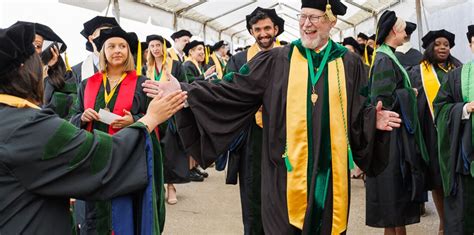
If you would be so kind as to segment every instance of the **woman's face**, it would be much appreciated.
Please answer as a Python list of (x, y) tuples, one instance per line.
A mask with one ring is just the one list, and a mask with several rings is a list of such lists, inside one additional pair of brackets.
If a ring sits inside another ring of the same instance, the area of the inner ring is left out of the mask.
[(108, 65), (115, 66), (123, 65), (127, 59), (129, 55), (129, 47), (127, 42), (125, 39), (118, 37), (114, 37), (107, 39), (104, 45), (105, 54), (107, 61)]
[(445, 62), (450, 54), (450, 45), (448, 39), (447, 39), (443, 37), (439, 37), (441, 38), (437, 38), (434, 42), (434, 53), (436, 61), (441, 62)]
[(190, 57), (198, 62), (203, 63), (205, 59), (204, 46), (200, 45), (198, 45), (190, 50)]
[(161, 41), (157, 40), (154, 40), (150, 41), (148, 49), (149, 49), (154, 58), (158, 58), (163, 56), (163, 45)]
[(41, 54), (42, 50), (43, 43), (44, 41), (43, 37), (37, 34), (36, 33), (35, 38), (33, 44), (35, 48), (35, 50), (37, 54)]

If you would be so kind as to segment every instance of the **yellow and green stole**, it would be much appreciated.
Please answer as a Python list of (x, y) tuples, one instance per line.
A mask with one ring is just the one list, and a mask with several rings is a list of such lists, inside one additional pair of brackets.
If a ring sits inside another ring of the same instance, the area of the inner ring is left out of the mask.
[(437, 94), (440, 87), (440, 82), (434, 67), (433, 65), (426, 61), (422, 61), (420, 65), (421, 77), (423, 87), (430, 111), (432, 117), (434, 121), (434, 119), (433, 102)]
[[(474, 62), (471, 62), (466, 64), (462, 67), (461, 74), (461, 89), (463, 100), (466, 103), (474, 101), (474, 85), (472, 81), (473, 81), (474, 77)], [(472, 125), (471, 129), (471, 141), (473, 147), (474, 145), (474, 118), (471, 117), (471, 121)], [(471, 174), (474, 178), (474, 161), (471, 166)]]
[(218, 79), (222, 79), (223, 75), (223, 68), (224, 70), (223, 66), (215, 53), (212, 53), (211, 55), (211, 59), (213, 60), (215, 67), (216, 65), (216, 70)]
[(162, 69), (158, 74), (158, 72), (155, 65), (155, 67), (153, 70), (152, 78), (156, 81), (168, 81), (167, 75), (166, 74), (166, 70), (168, 71), (171, 73), (173, 68), (173, 60), (169, 59), (167, 59), (167, 64), (166, 69), (167, 70)]
[[(287, 93), (286, 122), (287, 145), (284, 157), (287, 168), (287, 199), (288, 213), (290, 224), (302, 230), (307, 209), (309, 182), (311, 178), (312, 171), (308, 172), (312, 167), (308, 160), (318, 156), (312, 156), (312, 147), (311, 102), (309, 102), (311, 90), (308, 86), (309, 73), (307, 56), (301, 51), (306, 51), (299, 40), (292, 42), (292, 53), (290, 53), (290, 68)], [(347, 100), (345, 74), (342, 57), (348, 50), (329, 40), (328, 47), (320, 53), (330, 50), (331, 55), (327, 63), (321, 63), (318, 70), (324, 70), (327, 64), (328, 68), (326, 77), (328, 85), (327, 94), (329, 106), (329, 112), (321, 115), (329, 115), (329, 136), (321, 136), (321, 139), (329, 137), (330, 145), (328, 160), (328, 169), (319, 170), (316, 177), (315, 202), (320, 209), (318, 219), (321, 220), (326, 198), (329, 176), (332, 175), (333, 187), (333, 209), (332, 234), (339, 234), (345, 231), (347, 227), (349, 196), (349, 186), (348, 177), (349, 167), (352, 163), (348, 139), (347, 126)], [(314, 221), (320, 225), (322, 221)]]

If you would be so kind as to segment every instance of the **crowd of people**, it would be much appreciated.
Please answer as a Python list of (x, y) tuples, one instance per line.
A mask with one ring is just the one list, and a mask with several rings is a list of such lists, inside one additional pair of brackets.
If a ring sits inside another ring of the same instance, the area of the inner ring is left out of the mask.
[[(97, 16), (84, 23), (84, 28), (80, 33), (86, 40), (86, 50), (91, 53), (80, 64), (69, 66), (67, 54), (68, 45), (49, 26), (38, 23), (20, 21), (0, 31), (0, 198), (0, 234), (161, 234), (165, 223), (165, 203), (173, 205), (179, 202), (175, 184), (203, 181), (210, 175), (203, 170), (212, 165), (218, 170), (226, 170), (226, 184), (239, 184), (244, 234), (344, 234), (349, 228), (350, 178), (364, 178), (366, 194), (366, 225), (384, 229), (384, 234), (406, 234), (406, 226), (419, 222), (430, 190), (439, 216), (439, 234), (474, 234), (474, 169), (473, 138), (474, 84), (474, 62), (463, 64), (449, 52), (455, 45), (455, 35), (446, 29), (431, 30), (422, 38), (424, 53), (413, 48), (409, 39), (418, 26), (399, 17), (394, 12), (386, 9), (378, 20), (376, 34), (369, 36), (362, 33), (335, 43), (328, 34), (348, 8), (340, 0), (303, 0), (299, 15), (300, 38), (290, 43), (276, 39), (284, 30), (285, 22), (274, 9), (257, 8), (246, 17), (246, 28), (256, 42), (231, 54), (227, 42), (219, 41), (212, 46), (194, 39), (190, 31), (183, 29), (171, 34), (172, 43), (156, 31), (141, 42), (135, 33), (124, 31), (113, 17)], [(474, 54), (474, 24), (467, 27), (467, 39)]]

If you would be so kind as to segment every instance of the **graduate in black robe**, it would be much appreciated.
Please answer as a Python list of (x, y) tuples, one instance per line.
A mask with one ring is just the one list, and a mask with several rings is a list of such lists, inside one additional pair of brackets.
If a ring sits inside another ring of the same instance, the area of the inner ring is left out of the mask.
[(366, 224), (373, 227), (385, 228), (385, 233), (406, 233), (405, 225), (416, 223), (420, 222), (420, 205), (424, 200), (424, 189), (425, 185), (424, 172), (428, 159), (425, 145), (419, 123), (416, 106), (416, 96), (415, 91), (412, 87), (407, 73), (394, 54), (395, 48), (403, 43), (406, 34), (404, 21), (396, 16), (393, 11), (385, 11), (382, 15), (377, 26), (377, 45), (379, 45), (370, 74), (369, 95), (371, 104), (381, 103), (384, 109), (400, 113), (403, 121), (402, 126), (391, 132), (376, 132), (376, 141), (374, 145), (374, 155), (387, 165), (385, 170), (378, 174), (367, 174), (366, 189)]
[[(173, 184), (178, 183), (185, 183), (189, 182), (188, 176), (189, 174), (189, 164), (188, 159), (180, 141), (180, 138), (177, 132), (174, 117), (173, 117), (159, 126), (159, 137), (163, 156), (164, 174), (164, 181), (167, 185), (167, 202), (170, 204), (176, 204), (177, 202), (176, 189)], [(167, 73), (171, 73), (174, 77), (180, 77), (181, 71), (181, 62), (174, 60), (168, 55), (167, 48), (171, 48), (171, 43), (159, 35), (148, 35), (146, 39), (147, 48), (149, 48), (147, 56), (147, 69), (145, 73), (148, 78), (156, 81), (160, 81), (164, 82), (168, 81)]]
[[(138, 76), (135, 70), (135, 66), (132, 54), (136, 52), (137, 47), (132, 46), (138, 43), (131, 33), (127, 33), (119, 27), (114, 27), (101, 30), (101, 35), (94, 40), (95, 45), (98, 45), (100, 49), (100, 71), (93, 76), (81, 82), (78, 95), (78, 100), (74, 109), (75, 113), (71, 119), (71, 123), (80, 128), (87, 129), (88, 131), (97, 130), (112, 134), (127, 126), (132, 124), (141, 118), (146, 112), (148, 103), (148, 99), (142, 88), (141, 84), (148, 79), (144, 76)], [(85, 220), (80, 229), (86, 234), (105, 233), (112, 231), (112, 223), (108, 222), (112, 220), (114, 204), (113, 201), (107, 200), (102, 201), (86, 201), (85, 208)], [(154, 144), (155, 157), (155, 169), (158, 173), (156, 193), (158, 199), (157, 206), (160, 212), (160, 226), (163, 227), (164, 221), (164, 197), (162, 171), (162, 158), (158, 139), (155, 132), (151, 143)], [(121, 117), (108, 124), (100, 121), (97, 117), (102, 108)], [(122, 61), (113, 60), (111, 55), (114, 53), (121, 55)], [(138, 205), (140, 201), (139, 195), (134, 195), (134, 203)], [(117, 48), (122, 43), (126, 44), (126, 48), (116, 52)], [(140, 217), (134, 217), (136, 224), (140, 221)], [(134, 215), (139, 213), (134, 207)], [(111, 44), (110, 49), (105, 46)]]
[[(259, 107), (263, 104), (263, 137), (261, 171), (262, 222), (265, 234), (315, 234), (344, 233), (347, 228), (347, 220), (349, 189), (349, 169), (352, 153), (359, 164), (375, 171), (379, 171), (377, 160), (371, 157), (372, 136), (376, 129), (389, 130), (389, 121), (400, 122), (395, 113), (376, 109), (372, 106), (365, 107), (365, 98), (358, 93), (366, 84), (366, 77), (361, 60), (355, 55), (331, 40), (321, 41), (314, 51), (302, 45), (310, 45), (317, 36), (312, 23), (315, 19), (302, 18), (303, 23), (301, 30), (304, 37), (287, 46), (260, 53), (255, 57), (235, 75), (232, 82), (211, 83), (198, 81), (191, 84), (179, 83), (175, 80), (168, 84), (157, 84), (147, 80), (145, 86), (151, 94), (153, 89), (170, 91), (182, 88), (188, 92), (188, 108), (177, 114), (178, 128), (182, 135), (185, 146), (203, 166), (209, 166), (217, 156), (227, 150), (232, 142), (250, 123)], [(325, 31), (318, 30), (317, 34), (328, 35), (336, 20), (333, 14), (344, 15), (346, 7), (337, 0), (329, 1), (333, 9), (319, 23), (327, 27)], [(323, 15), (327, 1), (303, 1), (301, 13), (305, 16), (311, 15)], [(293, 148), (299, 137), (287, 138), (289, 134), (295, 134), (294, 130), (309, 134), (303, 139), (307, 144), (307, 151), (298, 151)], [(314, 90), (309, 75), (319, 67), (321, 72), (321, 79), (315, 83)], [(337, 115), (343, 103), (347, 104), (347, 115)], [(296, 82), (300, 72), (307, 73), (305, 82)], [(287, 115), (292, 118), (309, 119), (304, 122), (287, 120)], [(285, 111), (297, 107), (304, 107), (294, 113)], [(330, 69), (322, 62), (325, 56)], [(294, 179), (299, 176), (292, 172), (302, 173), (298, 181)], [(308, 60), (313, 60), (313, 65), (309, 67)], [(341, 121), (340, 125), (334, 125), (337, 120)], [(381, 117), (376, 121), (376, 113)], [(302, 94), (302, 99), (295, 98)], [(350, 150), (347, 145), (350, 139)]]
[[(77, 88), (74, 76), (69, 66), (60, 55), (66, 52), (67, 46), (61, 38), (49, 27), (38, 23), (34, 23), (36, 34), (35, 45), (44, 65), (44, 69), (43, 73), (44, 79), (44, 103), (43, 108), (48, 108), (53, 110), (60, 117), (67, 120), (72, 116), (72, 107), (77, 97)], [(58, 47), (52, 48), (45, 45), (48, 43), (57, 43)], [(65, 54), (65, 59), (67, 63), (67, 57)]]
[[(185, 54), (188, 58), (182, 65), (181, 71), (181, 75), (178, 79), (183, 82), (191, 83), (196, 80), (206, 80), (211, 78), (211, 76), (215, 71), (215, 65), (209, 66), (205, 64), (205, 46), (204, 42), (200, 41), (193, 40), (193, 41), (187, 44), (184, 49)], [(211, 79), (216, 79), (218, 75), (214, 75)]]
[(443, 218), (443, 197), (442, 186), (438, 156), (437, 132), (434, 120), (434, 112), (432, 103), (435, 98), (441, 84), (443, 83), (446, 73), (462, 65), (460, 62), (451, 55), (450, 50), (454, 45), (455, 35), (445, 30), (429, 31), (422, 39), (424, 50), (423, 59), (419, 65), (411, 69), (409, 73), (413, 85), (418, 91), (418, 100), (417, 98), (419, 120), (423, 120), (420, 125), (427, 148), (430, 161), (426, 177), (426, 189), (432, 191), (433, 199), (436, 206), (440, 221), (439, 231), (444, 231)]
[(224, 60), (224, 56), (226, 55), (228, 50), (226, 45), (223, 40), (220, 40), (220, 41), (216, 43), (211, 47), (210, 48), (210, 54), (209, 63), (207, 64), (209, 67), (215, 65), (216, 69), (217, 76), (218, 80), (223, 78), (227, 62)]
[[(438, 147), (440, 171), (443, 185), (444, 197), (444, 234), (474, 234), (474, 160), (472, 136), (473, 125), (472, 125), (474, 106), (472, 94), (472, 89), (470, 84), (474, 82), (474, 63), (470, 62), (446, 74), (445, 78), (433, 103), (438, 133)], [(469, 25), (467, 36), (470, 44), (471, 50), (474, 54), (474, 25)]]
[(404, 67), (409, 70), (412, 69), (409, 67), (414, 67), (418, 65), (421, 61), (423, 57), (423, 56), (420, 51), (417, 50), (413, 48), (411, 42), (410, 44), (410, 39), (413, 32), (416, 30), (417, 26), (415, 23), (410, 22), (406, 22), (406, 26), (405, 31), (407, 35), (404, 44), (396, 48), (396, 50), (395, 54), (397, 58)]
[(183, 63), (187, 60), (187, 57), (184, 51), (185, 46), (189, 43), (192, 36), (193, 36), (192, 33), (187, 30), (182, 29), (174, 33), (170, 36), (173, 41), (174, 39), (173, 47), (168, 49), (169, 54), (173, 60)]
[[(2, 209), (0, 215), (0, 234), (75, 234), (69, 204), (70, 197), (93, 200), (101, 200), (113, 198), (139, 190), (151, 191), (153, 184), (149, 177), (152, 173), (150, 136), (148, 132), (170, 116), (172, 112), (163, 112), (161, 107), (172, 106), (171, 110), (179, 108), (179, 100), (184, 101), (186, 95), (176, 96), (175, 103), (169, 98), (153, 99), (146, 115), (133, 125), (125, 128), (115, 135), (111, 136), (99, 131), (91, 133), (79, 129), (59, 117), (49, 109), (41, 110), (39, 106), (42, 101), (42, 71), (40, 58), (34, 53), (33, 40), (35, 33), (33, 24), (16, 24), (6, 29), (0, 29), (0, 139), (3, 143), (0, 149), (0, 180), (3, 184), (0, 188), (0, 205)], [(143, 212), (142, 217), (151, 218), (146, 227), (150, 229), (148, 234), (157, 234), (161, 231), (153, 229), (155, 222), (152, 213)], [(153, 205), (150, 203), (144, 203), (145, 208)], [(153, 197), (143, 197), (149, 199)]]
[(100, 35), (100, 30), (103, 29), (112, 27), (119, 26), (118, 22), (112, 17), (96, 16), (83, 24), (84, 27), (80, 34), (87, 40), (86, 45), (86, 50), (91, 52), (84, 61), (77, 64), (72, 67), (72, 71), (76, 80), (76, 84), (78, 88), (82, 81), (88, 78), (98, 72), (99, 66), (99, 52), (100, 48), (98, 49), (93, 40)]
[[(239, 183), (242, 212), (242, 217), (244, 225), (244, 234), (263, 234), (261, 214), (261, 198), (260, 194), (261, 182), (261, 175), (260, 171), (261, 165), (263, 125), (262, 120), (262, 112), (260, 109), (255, 116), (254, 120), (243, 134), (239, 144), (233, 149), (224, 155), (224, 161), (228, 162), (227, 167), (226, 184), (237, 184), (237, 178)], [(226, 68), (226, 73), (238, 73), (241, 67), (249, 61), (260, 51), (266, 51), (278, 46), (276, 42), (276, 37), (284, 32), (284, 19), (278, 16), (274, 9), (266, 9), (257, 7), (252, 13), (246, 16), (247, 26), (249, 33), (255, 38), (256, 42), (252, 47), (237, 54), (231, 57)], [(231, 74), (223, 78), (229, 81), (234, 78)], [(262, 30), (267, 27), (271, 27), (272, 30)]]

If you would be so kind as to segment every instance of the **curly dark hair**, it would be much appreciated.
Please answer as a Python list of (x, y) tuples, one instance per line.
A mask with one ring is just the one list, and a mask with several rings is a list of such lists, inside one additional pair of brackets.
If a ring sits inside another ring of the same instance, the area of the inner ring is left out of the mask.
[(436, 58), (434, 49), (435, 45), (435, 43), (434, 41), (430, 43), (424, 52), (422, 61), (425, 61), (429, 63), (435, 65), (433, 64), (443, 63), (450, 64), (454, 66), (456, 68), (462, 65), (463, 64), (450, 53), (446, 61), (437, 61)]
[(257, 11), (257, 12), (249, 21), (249, 25), (251, 26), (257, 23), (258, 21), (263, 20), (269, 18), (270, 18), (274, 25), (277, 25), (275, 21), (266, 13), (262, 11)]
[(1, 75), (0, 73), (0, 94), (6, 94), (26, 99), (31, 102), (41, 104), (43, 100), (43, 90), (42, 67), (42, 63), (40, 57), (35, 53), (27, 59), (21, 66)]

